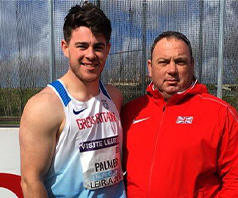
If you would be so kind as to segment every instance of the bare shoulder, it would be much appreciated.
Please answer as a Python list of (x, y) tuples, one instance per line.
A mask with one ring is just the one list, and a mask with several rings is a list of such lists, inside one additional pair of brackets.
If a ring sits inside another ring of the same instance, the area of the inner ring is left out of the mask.
[(47, 87), (40, 92), (29, 99), (24, 109), (24, 111), (26, 111), (29, 113), (37, 113), (35, 114), (42, 113), (49, 113), (55, 110), (57, 111), (57, 109), (61, 106), (62, 106), (60, 101), (57, 95), (48, 87)]
[(61, 102), (58, 97), (53, 91), (53, 90), (48, 87), (47, 87), (40, 92), (29, 99), (25, 107), (22, 115), (20, 128), (24, 127), (29, 126), (32, 124), (36, 126), (41, 124), (44, 123), (44, 125), (51, 128), (51, 127), (55, 127), (61, 123), (63, 119), (64, 114), (63, 113), (63, 108)]
[(117, 87), (110, 85), (106, 85), (106, 88), (108, 92), (116, 106), (118, 110), (118, 112), (120, 112), (123, 101), (123, 96), (121, 92)]

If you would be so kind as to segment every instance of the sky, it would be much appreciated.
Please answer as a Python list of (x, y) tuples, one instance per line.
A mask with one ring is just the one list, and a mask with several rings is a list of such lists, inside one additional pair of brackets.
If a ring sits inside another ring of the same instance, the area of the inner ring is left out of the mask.
[[(198, 11), (201, 4), (201, 0), (146, 0), (146, 46), (142, 46), (143, 25), (143, 2), (138, 0), (102, 0), (101, 7), (112, 22), (112, 40), (111, 55), (118, 53), (122, 53), (126, 51), (139, 50), (146, 48), (148, 59), (151, 44), (156, 36), (163, 31), (168, 30), (175, 30), (184, 33), (191, 41), (194, 53), (202, 49), (202, 55), (198, 53), (197, 58), (200, 58), (205, 70), (204, 74), (204, 78), (209, 78), (207, 71), (215, 71), (217, 63), (219, 22), (219, 0), (203, 0), (203, 12)], [(26, 58), (33, 56), (43, 59), (49, 57), (49, 35), (48, 0), (0, 0), (0, 61), (9, 61), (19, 57)], [(225, 45), (228, 50), (224, 51), (231, 60), (238, 56), (237, 52), (234, 49), (237, 45), (238, 36), (236, 36), (238, 28), (238, 2), (235, 0), (226, 0), (225, 13)], [(66, 61), (60, 49), (60, 41), (63, 37), (62, 30), (64, 18), (71, 6), (81, 1), (79, 0), (55, 0), (54, 7), (54, 18), (55, 48), (56, 58), (60, 60)], [(200, 36), (200, 27), (202, 27), (202, 36)], [(237, 65), (237, 58), (232, 63)], [(122, 57), (126, 60), (126, 56), (131, 56), (126, 54)], [(217, 77), (215, 73), (211, 78)], [(233, 50), (230, 53), (230, 45)]]

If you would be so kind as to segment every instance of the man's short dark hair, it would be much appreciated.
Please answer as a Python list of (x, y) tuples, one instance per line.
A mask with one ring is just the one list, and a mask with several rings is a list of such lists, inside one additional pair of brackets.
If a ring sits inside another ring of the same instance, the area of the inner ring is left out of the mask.
[(157, 43), (164, 38), (171, 39), (169, 38), (173, 38), (184, 41), (187, 45), (189, 49), (190, 53), (191, 61), (193, 58), (192, 49), (191, 44), (187, 37), (183, 34), (179, 32), (173, 31), (166, 31), (162, 33), (155, 39), (151, 48), (151, 60), (152, 58), (152, 54)]
[(65, 20), (63, 28), (64, 38), (67, 43), (69, 43), (71, 38), (72, 32), (74, 30), (81, 26), (83, 26), (87, 27), (91, 30), (93, 34), (97, 35), (98, 34), (103, 34), (107, 42), (109, 42), (110, 41), (112, 29), (111, 28), (111, 23), (110, 21), (101, 9), (91, 3), (87, 2), (84, 2), (82, 6), (78, 5), (76, 5), (70, 9), (66, 17), (65, 16)]

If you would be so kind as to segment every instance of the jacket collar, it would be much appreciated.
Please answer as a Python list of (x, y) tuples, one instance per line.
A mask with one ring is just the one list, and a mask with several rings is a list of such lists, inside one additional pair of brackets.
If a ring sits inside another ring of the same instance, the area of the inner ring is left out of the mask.
[[(172, 96), (172, 97), (166, 102), (171, 104), (171, 103), (175, 104), (180, 102), (184, 100), (186, 98), (193, 95), (205, 93), (208, 93), (207, 89), (205, 85), (201, 84), (198, 83), (197, 79), (194, 79), (194, 80), (189, 88), (182, 92), (179, 92)], [(155, 88), (153, 82), (151, 82), (148, 86), (146, 91), (148, 92), (146, 93), (156, 100), (162, 100), (164, 103), (165, 101), (161, 93), (156, 89)]]

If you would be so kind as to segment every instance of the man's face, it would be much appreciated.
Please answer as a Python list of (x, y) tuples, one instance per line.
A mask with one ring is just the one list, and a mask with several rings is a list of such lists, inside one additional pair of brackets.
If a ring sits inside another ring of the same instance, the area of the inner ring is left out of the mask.
[(152, 60), (148, 60), (148, 64), (149, 76), (151, 77), (154, 84), (155, 88), (159, 90), (165, 99), (167, 100), (172, 96), (178, 92), (184, 91), (191, 85), (194, 73), (194, 64), (193, 60), (190, 56), (190, 52), (188, 47), (184, 41), (173, 38), (162, 38), (156, 45), (153, 52), (152, 56)]
[(70, 68), (80, 81), (85, 82), (92, 82), (98, 79), (104, 67), (106, 60), (108, 54), (110, 49), (110, 43), (107, 43), (105, 37), (102, 35), (94, 35), (90, 29), (81, 25), (80, 27), (72, 31), (70, 42), (68, 44), (63, 40), (61, 44), (62, 45), (62, 49), (65, 55), (69, 60)]

